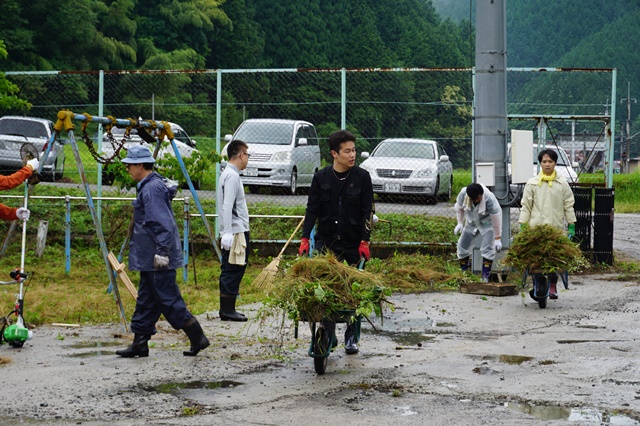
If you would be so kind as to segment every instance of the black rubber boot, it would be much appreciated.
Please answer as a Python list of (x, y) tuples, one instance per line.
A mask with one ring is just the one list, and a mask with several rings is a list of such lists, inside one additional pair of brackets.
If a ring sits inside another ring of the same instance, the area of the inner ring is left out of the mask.
[(338, 344), (338, 340), (335, 333), (336, 323), (332, 321), (328, 320), (323, 320), (322, 322), (323, 326), (331, 339), (331, 351), (335, 350), (335, 349)]
[(491, 276), (491, 272), (493, 260), (488, 260), (490, 259), (483, 258), (482, 267), (482, 278), (484, 282), (489, 282), (490, 276)]
[(148, 341), (150, 340), (151, 336), (150, 334), (142, 334), (136, 333), (134, 336), (134, 340), (130, 346), (125, 349), (119, 350), (116, 351), (116, 354), (125, 358), (132, 357), (148, 357), (149, 355)]
[(550, 299), (558, 299), (557, 285), (558, 279), (558, 274), (554, 276), (550, 277), (549, 286), (550, 284), (549, 295)]
[(226, 296), (220, 295), (220, 309), (219, 313), (221, 320), (226, 321), (233, 321), (242, 322), (247, 321), (247, 317), (241, 313), (237, 312), (235, 308), (236, 300), (236, 296), (230, 295), (231, 296)]
[(345, 352), (348, 354), (357, 354), (359, 351), (357, 344), (355, 333), (355, 324), (351, 324), (346, 327), (345, 333)]
[[(546, 283), (540, 280), (546, 280), (546, 276), (539, 274), (534, 274), (533, 277), (534, 283), (534, 287), (538, 284), (538, 288), (546, 286)], [(543, 300), (546, 296), (546, 294), (542, 295), (538, 294), (539, 295), (534, 295), (534, 289), (531, 289), (529, 293), (531, 298), (538, 302), (538, 301)]]
[(183, 356), (195, 356), (202, 350), (206, 348), (211, 344), (205, 335), (200, 325), (195, 317), (193, 317), (184, 325), (183, 330), (187, 335), (190, 341), (191, 346), (189, 351), (183, 351)]

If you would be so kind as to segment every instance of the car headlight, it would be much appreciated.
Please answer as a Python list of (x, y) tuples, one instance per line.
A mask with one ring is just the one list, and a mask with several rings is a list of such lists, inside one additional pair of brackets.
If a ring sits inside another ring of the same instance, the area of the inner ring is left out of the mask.
[(274, 154), (272, 158), (272, 161), (277, 162), (290, 162), (291, 160), (291, 151), (282, 151)]
[(417, 178), (421, 178), (430, 177), (434, 175), (435, 174), (433, 169), (424, 169), (416, 171), (414, 177)]
[(372, 178), (374, 177), (378, 177), (377, 172), (375, 167), (369, 164), (364, 164), (364, 163), (360, 165), (360, 167), (368, 172)]

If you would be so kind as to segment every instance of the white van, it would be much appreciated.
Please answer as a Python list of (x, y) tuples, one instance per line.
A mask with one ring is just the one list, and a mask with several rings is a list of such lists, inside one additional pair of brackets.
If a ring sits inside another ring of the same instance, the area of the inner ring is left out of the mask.
[[(250, 192), (257, 192), (260, 187), (285, 187), (288, 194), (295, 195), (299, 187), (310, 187), (313, 176), (319, 169), (321, 164), (321, 159), (318, 139), (315, 127), (309, 122), (298, 120), (272, 119), (248, 119), (241, 124), (233, 135), (225, 135), (225, 141), (238, 140), (247, 143), (250, 156), (247, 167), (242, 173), (242, 183), (248, 187)], [(226, 144), (221, 153), (222, 157), (227, 157)], [(227, 165), (224, 160), (221, 164), (221, 170)]]

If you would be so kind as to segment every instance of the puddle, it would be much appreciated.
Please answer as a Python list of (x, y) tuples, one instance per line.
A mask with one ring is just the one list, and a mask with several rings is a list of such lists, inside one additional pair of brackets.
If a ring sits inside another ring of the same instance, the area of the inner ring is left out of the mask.
[(485, 361), (498, 361), (498, 356), (492, 355), (467, 355), (465, 356), (471, 359)]
[(384, 323), (380, 328), (391, 331), (412, 330), (425, 330), (430, 329), (436, 327), (439, 323), (435, 320), (429, 317), (424, 317), (422, 318), (412, 318), (408, 319), (404, 318), (401, 320), (395, 319), (385, 319)]
[(244, 384), (245, 383), (228, 380), (222, 380), (211, 382), (203, 381), (181, 382), (166, 383), (152, 386), (143, 387), (144, 390), (151, 392), (170, 394), (175, 394), (182, 390), (195, 389), (203, 389), (210, 390), (214, 389), (233, 388)]
[(110, 356), (115, 355), (115, 351), (110, 350), (106, 351), (102, 349), (104, 347), (121, 346), (121, 342), (112, 341), (106, 342), (96, 341), (92, 342), (80, 342), (70, 345), (65, 346), (66, 348), (75, 349), (93, 349), (93, 351), (73, 354), (69, 354), (68, 357), (77, 358), (88, 358), (92, 357), (109, 355)]
[(117, 346), (122, 346), (123, 344), (122, 342), (114, 341), (103, 342), (99, 341), (94, 341), (90, 342), (88, 341), (86, 342), (80, 342), (73, 344), (64, 346), (65, 348), (74, 349), (78, 349), (95, 348)]
[(88, 358), (100, 356), (115, 355), (115, 351), (108, 351), (99, 350), (95, 351), (87, 352), (67, 355), (70, 357), (75, 358)]
[(513, 364), (511, 365), (515, 364), (519, 365), (525, 362), (533, 360), (534, 358), (529, 356), (507, 355), (500, 355), (498, 361), (502, 363)]
[(401, 416), (412, 416), (418, 414), (411, 406), (403, 406), (399, 407), (395, 407), (393, 408), (393, 412)]
[(423, 332), (395, 332), (383, 330), (380, 330), (378, 334), (389, 337), (392, 340), (399, 345), (404, 346), (420, 346), (426, 342), (433, 341), (436, 337), (429, 335), (427, 335)]
[[(468, 358), (481, 361), (492, 361), (515, 365), (519, 365), (525, 362), (532, 361), (536, 358), (528, 356), (510, 355), (503, 354), (501, 355), (466, 355)], [(556, 362), (547, 360), (537, 362), (541, 365), (546, 365), (553, 364)]]
[(632, 380), (622, 380), (609, 378), (603, 380), (603, 383), (613, 383), (617, 385), (621, 385), (638, 386), (640, 385), (640, 381)]
[(436, 322), (435, 326), (438, 327), (455, 327), (457, 324), (449, 322)]
[(577, 422), (590, 422), (597, 423), (601, 425), (618, 425), (623, 426), (640, 424), (639, 422), (627, 416), (614, 414), (607, 412), (599, 412), (598, 410), (589, 408), (570, 408), (552, 405), (544, 406), (538, 406), (520, 403), (514, 403), (510, 402), (505, 404), (510, 409), (532, 415), (538, 419), (543, 421), (556, 420), (565, 420)]

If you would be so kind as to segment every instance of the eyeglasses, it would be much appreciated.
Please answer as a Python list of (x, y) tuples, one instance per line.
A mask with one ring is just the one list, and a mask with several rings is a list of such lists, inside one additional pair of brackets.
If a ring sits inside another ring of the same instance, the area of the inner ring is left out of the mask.
[(127, 170), (132, 166), (137, 166), (138, 164), (125, 163), (125, 166)]
[(243, 152), (243, 154), (244, 154), (248, 157), (246, 158), (250, 158), (251, 154), (247, 152)]

